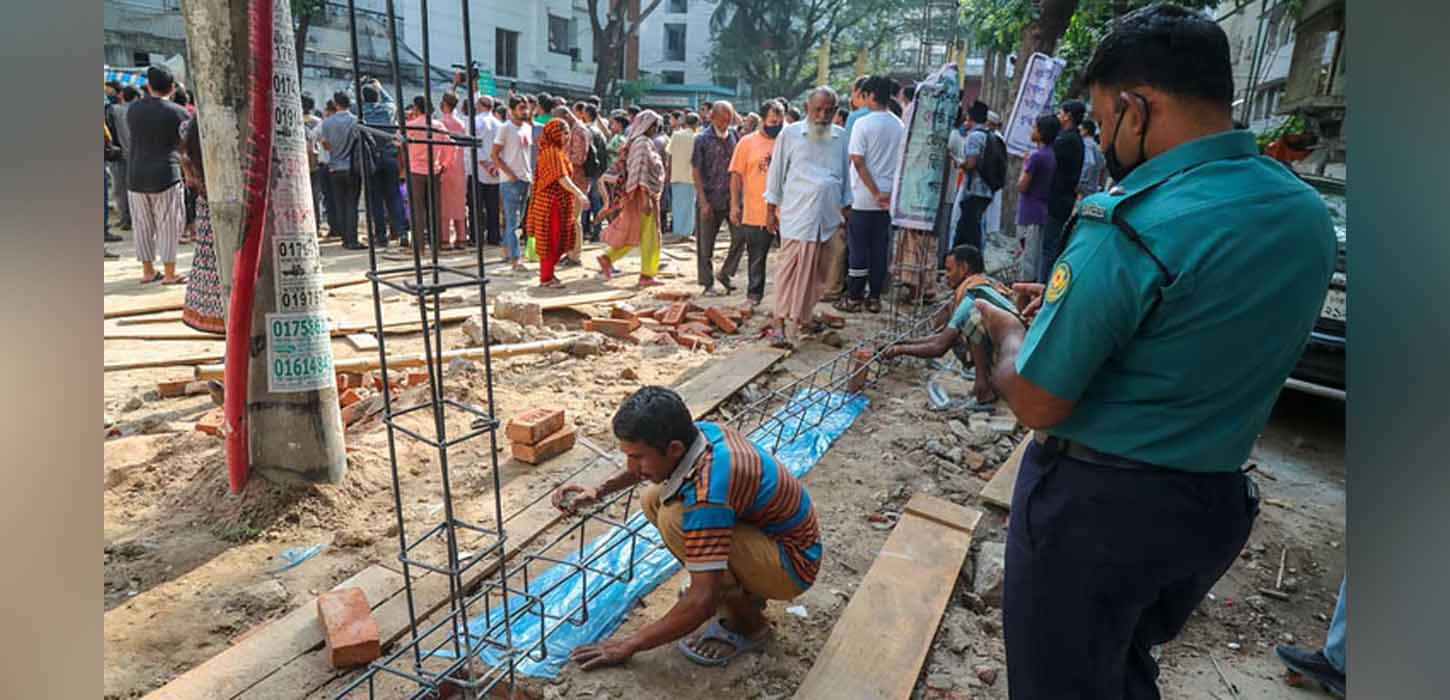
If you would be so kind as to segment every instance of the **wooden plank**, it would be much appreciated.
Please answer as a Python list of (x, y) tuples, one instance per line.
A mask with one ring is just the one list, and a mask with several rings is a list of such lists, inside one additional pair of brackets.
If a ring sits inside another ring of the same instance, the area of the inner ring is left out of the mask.
[[(183, 309), (183, 302), (173, 302), (121, 309), (114, 309), (103, 312), (103, 319), (121, 318), (147, 315), (172, 311), (178, 311)], [(322, 287), (327, 290), (367, 283), (369, 279), (364, 278), (342, 280), (326, 283)]]
[(350, 334), (345, 336), (348, 342), (358, 351), (370, 351), (377, 350), (379, 346), (378, 340), (373, 334), (363, 332)]
[[(924, 494), (915, 495), (836, 624), (830, 636), (794, 696), (800, 699), (907, 700), (910, 696), (971, 543), (972, 533), (981, 512), (963, 508)], [(938, 517), (966, 526), (965, 530), (938, 522)]]
[[(772, 350), (767, 353), (750, 352), (746, 349), (732, 354), (716, 365), (738, 367), (725, 373), (704, 372), (676, 383), (676, 389), (697, 417), (708, 412), (783, 356), (783, 352)], [(340, 676), (327, 662), (325, 650), (314, 649), (293, 659), (243, 692), (226, 700), (270, 700), (274, 698), (300, 698), (316, 691)], [(516, 554), (543, 536), (564, 517), (545, 497), (505, 518), (510, 553)], [(385, 649), (411, 634), (406, 599), (400, 580), (399, 589), (373, 608)], [(425, 573), (414, 576), (414, 599), (419, 623), (448, 603), (447, 578)], [(596, 485), (620, 471), (622, 461), (604, 457), (601, 450), (586, 439), (580, 440), (593, 454), (581, 453), (578, 458), (591, 460), (583, 471), (565, 478), (569, 481)], [(538, 498), (524, 479), (506, 485), (500, 495), (506, 503)], [(495, 562), (482, 562), (470, 572), (470, 584), (497, 574)], [(470, 539), (461, 547), (466, 550), (478, 544)], [(558, 474), (572, 474), (574, 469), (566, 469)]]
[(1010, 509), (1012, 496), (1020, 466), (1027, 447), (1032, 438), (1029, 432), (1014, 449), (1007, 459), (998, 469), (992, 478), (984, 487), (981, 492), (980, 497), (983, 502), (1004, 509)]
[[(169, 333), (115, 333), (102, 335), (104, 340), (139, 340), (156, 341), (223, 340), (224, 336), (197, 332), (188, 330)], [(335, 338), (343, 337), (359, 333), (376, 333), (377, 325), (372, 321), (350, 321), (339, 323), (330, 329), (330, 335)], [(388, 335), (415, 333), (421, 331), (421, 322), (415, 319), (403, 320), (385, 321), (383, 325), (383, 334)], [(444, 325), (464, 321), (469, 317), (479, 315), (476, 308), (446, 310), (437, 317), (436, 322)], [(128, 321), (135, 323), (141, 320), (123, 319), (116, 323), (124, 324)], [(430, 314), (430, 323), (435, 321)]]
[(729, 397), (787, 354), (784, 350), (759, 346), (744, 346), (718, 361), (709, 363), (698, 373), (683, 375), (675, 381), (676, 390), (684, 397), (693, 417), (698, 420), (714, 410)]
[[(281, 666), (324, 644), (323, 631), (317, 620), (316, 598), (251, 634), (215, 656), (174, 679), (164, 686), (144, 696), (144, 700), (223, 700), (235, 697), (272, 673)], [(402, 576), (374, 564), (341, 583), (335, 589), (355, 586), (362, 589), (375, 609), (402, 585)]]

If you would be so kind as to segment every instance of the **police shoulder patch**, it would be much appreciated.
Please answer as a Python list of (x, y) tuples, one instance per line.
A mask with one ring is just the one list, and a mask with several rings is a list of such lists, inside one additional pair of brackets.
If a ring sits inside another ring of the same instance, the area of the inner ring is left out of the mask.
[(1052, 303), (1057, 301), (1068, 288), (1072, 280), (1072, 271), (1067, 261), (1059, 261), (1054, 267), (1045, 291), (1045, 302)]

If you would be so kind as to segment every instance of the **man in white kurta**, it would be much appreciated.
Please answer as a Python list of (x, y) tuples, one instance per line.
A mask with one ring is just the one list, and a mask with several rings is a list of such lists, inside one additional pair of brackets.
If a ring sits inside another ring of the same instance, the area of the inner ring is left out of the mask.
[(814, 308), (824, 290), (828, 259), (823, 249), (840, 230), (851, 196), (848, 184), (845, 129), (831, 123), (839, 100), (834, 91), (827, 87), (818, 87), (810, 93), (806, 103), (807, 118), (785, 127), (777, 138), (767, 176), (767, 228), (781, 238), (781, 263), (777, 271), (772, 333), (773, 344), (788, 345), (786, 320), (792, 321), (798, 334), (810, 333), (814, 327)]

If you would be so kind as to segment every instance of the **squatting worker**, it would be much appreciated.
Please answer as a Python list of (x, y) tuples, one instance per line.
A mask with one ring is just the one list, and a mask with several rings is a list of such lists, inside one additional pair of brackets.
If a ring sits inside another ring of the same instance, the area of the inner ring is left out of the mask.
[[(642, 512), (658, 529), (666, 546), (690, 574), (689, 587), (664, 616), (630, 634), (578, 648), (572, 657), (585, 671), (625, 662), (634, 654), (677, 640), (680, 653), (700, 665), (721, 666), (764, 643), (770, 630), (763, 612), (767, 600), (791, 600), (812, 586), (822, 554), (818, 521), (809, 496), (802, 484), (771, 456), (733, 428), (710, 422), (693, 422), (684, 400), (668, 388), (646, 385), (625, 400), (613, 418), (613, 431), (627, 460), (626, 471), (608, 479), (596, 489), (576, 484), (563, 485), (553, 496), (554, 505), (569, 512), (642, 481), (652, 482), (639, 495)], [(686, 636), (708, 622), (698, 634)]]
[(1257, 490), (1240, 470), (1319, 314), (1337, 251), (1328, 211), (1314, 191), (1281, 165), (1260, 155), (1250, 132), (1232, 129), (1233, 88), (1228, 39), (1213, 19), (1175, 5), (1152, 5), (1118, 19), (1083, 71), (1114, 188), (1085, 197), (1077, 208), (1062, 257), (1055, 263), (1030, 330), (991, 303), (975, 302), (999, 354), (992, 383), (1023, 423), (1034, 430), (1011, 498), (1003, 624), (1013, 700), (1072, 698), (1159, 698), (1152, 648), (1175, 637), (1210, 588), (1240, 553), (1258, 511)]

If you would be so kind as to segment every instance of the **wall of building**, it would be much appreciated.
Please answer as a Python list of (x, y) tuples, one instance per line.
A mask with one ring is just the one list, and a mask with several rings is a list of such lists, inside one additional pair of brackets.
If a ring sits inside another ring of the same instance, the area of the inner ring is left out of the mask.
[[(718, 4), (713, 0), (684, 0), (685, 11), (679, 13), (676, 0), (665, 0), (642, 22), (639, 34), (640, 50), (639, 65), (640, 71), (648, 71), (654, 79), (663, 82), (662, 77), (666, 71), (683, 73), (683, 84), (713, 84), (714, 77), (707, 64), (711, 44), (710, 19)], [(669, 60), (666, 56), (666, 25), (685, 26), (685, 52), (683, 60)]]
[[(584, 0), (470, 0), (469, 7), (473, 59), (481, 68), (493, 71), (500, 93), (505, 94), (512, 84), (521, 91), (545, 90), (557, 93), (580, 95), (592, 92), (594, 80), (592, 33), (588, 20), (587, 5)], [(436, 68), (452, 71), (452, 65), (465, 63), (462, 13), (460, 1), (434, 0), (428, 3), (429, 62)], [(399, 0), (395, 6), (407, 23), (406, 43), (421, 56), (423, 52), (423, 20), (420, 0)], [(505, 75), (497, 64), (497, 33), (499, 29), (518, 32), (515, 75)], [(569, 20), (568, 36), (573, 48), (577, 48), (578, 62), (567, 53), (551, 52), (548, 40), (550, 15)]]

